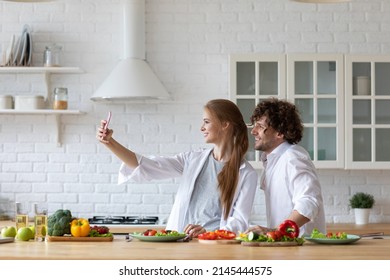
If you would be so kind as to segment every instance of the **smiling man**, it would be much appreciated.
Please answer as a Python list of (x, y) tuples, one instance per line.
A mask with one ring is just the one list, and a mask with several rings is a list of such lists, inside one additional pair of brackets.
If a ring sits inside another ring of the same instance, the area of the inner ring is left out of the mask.
[(267, 228), (259, 225), (249, 228), (246, 232), (253, 231), (259, 233), (264, 233), (278, 227), (285, 220), (293, 220), (300, 228), (300, 235), (310, 234), (315, 227), (322, 232), (326, 232), (325, 223), (325, 218), (321, 188), (315, 168), (306, 150), (297, 144), (301, 141), (303, 133), (303, 125), (299, 113), (294, 104), (274, 98), (270, 98), (263, 101), (257, 105), (251, 117), (253, 128), (250, 133), (255, 137), (255, 149), (262, 152), (261, 157), (264, 168), (260, 182), (260, 188), (264, 191), (266, 206)]

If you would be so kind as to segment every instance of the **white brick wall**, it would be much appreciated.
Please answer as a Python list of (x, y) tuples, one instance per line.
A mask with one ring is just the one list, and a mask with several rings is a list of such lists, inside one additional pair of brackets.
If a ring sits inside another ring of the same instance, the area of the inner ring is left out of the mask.
[[(177, 179), (154, 183), (117, 185), (117, 172), (120, 162), (95, 140), (96, 126), (109, 110), (113, 111), (112, 127), (119, 141), (141, 153), (150, 154), (172, 154), (203, 146), (203, 139), (199, 132), (201, 121), (202, 105), (210, 98), (228, 98), (228, 53), (264, 52), (269, 53), (291, 53), (298, 52), (386, 54), (390, 51), (390, 2), (383, 0), (354, 0), (351, 4), (319, 5), (296, 3), (285, 0), (163, 0), (146, 0), (146, 45), (148, 62), (174, 97), (174, 101), (146, 104), (101, 104), (91, 102), (89, 98), (122, 55), (121, 0), (97, 0), (93, 1), (69, 0), (50, 3), (24, 4), (0, 2), (0, 53), (6, 49), (11, 35), (19, 35), (24, 24), (29, 24), (33, 31), (33, 64), (41, 67), (44, 47), (54, 42), (63, 46), (62, 60), (64, 66), (78, 66), (85, 70), (83, 74), (53, 75), (51, 79), (52, 86), (67, 86), (70, 94), (70, 108), (85, 111), (85, 116), (63, 116), (61, 129), (63, 145), (58, 148), (55, 142), (55, 120), (53, 116), (0, 115), (0, 193), (1, 209), (9, 207), (8, 202), (21, 201), (48, 201), (52, 211), (58, 208), (70, 208), (75, 216), (108, 215), (159, 215), (163, 221), (169, 213), (177, 187)], [(377, 202), (370, 218), (376, 222), (390, 222), (390, 174), (386, 170), (364, 171), (319, 170), (323, 190), (328, 222), (353, 222), (353, 213), (347, 206), (350, 195), (357, 191), (367, 191), (375, 195)], [(42, 75), (28, 75), (0, 74), (0, 94), (41, 94), (45, 89)], [(263, 196), (259, 190), (253, 212), (253, 221), (265, 222)]]

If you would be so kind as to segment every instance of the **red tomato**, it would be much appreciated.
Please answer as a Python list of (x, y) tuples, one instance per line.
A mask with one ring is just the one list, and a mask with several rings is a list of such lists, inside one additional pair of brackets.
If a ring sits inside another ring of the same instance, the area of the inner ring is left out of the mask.
[(148, 236), (152, 236), (156, 235), (157, 231), (155, 230), (151, 230), (148, 232)]
[(332, 238), (333, 237), (333, 233), (332, 232), (328, 232), (326, 236), (328, 238)]
[(283, 236), (282, 232), (279, 231), (279, 230), (275, 230), (277, 231), (274, 231), (276, 236), (276, 241), (280, 241), (281, 240)]
[(223, 239), (234, 239), (236, 236), (237, 235), (233, 232), (226, 230), (215, 230), (215, 232), (218, 238)]
[(217, 239), (217, 234), (214, 232), (207, 232), (200, 234), (196, 237), (198, 237), (198, 239), (207, 240), (213, 240)]
[(279, 231), (270, 231), (266, 233), (267, 237), (272, 239), (274, 241), (279, 241), (282, 237), (282, 233)]
[(167, 231), (163, 229), (160, 231), (162, 234), (167, 234)]

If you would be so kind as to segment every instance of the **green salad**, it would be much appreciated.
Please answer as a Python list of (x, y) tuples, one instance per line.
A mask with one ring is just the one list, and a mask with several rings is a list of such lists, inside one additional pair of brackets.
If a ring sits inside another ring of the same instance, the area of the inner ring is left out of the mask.
[(305, 242), (304, 238), (298, 237), (291, 237), (283, 235), (275, 236), (271, 233), (263, 234), (259, 234), (252, 232), (247, 233), (249, 234), (240, 233), (238, 237), (235, 238), (243, 242), (295, 242), (299, 244), (300, 245), (304, 243)]
[(323, 239), (346, 239), (348, 238), (346, 233), (344, 232), (336, 232), (338, 233), (327, 232), (326, 234), (321, 232), (317, 229), (315, 227), (312, 232), (310, 237), (312, 238)]

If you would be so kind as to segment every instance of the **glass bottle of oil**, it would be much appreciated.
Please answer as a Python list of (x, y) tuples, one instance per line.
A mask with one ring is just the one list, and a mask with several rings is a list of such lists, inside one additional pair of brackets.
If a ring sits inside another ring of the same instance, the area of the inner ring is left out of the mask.
[(47, 213), (47, 208), (45, 204), (41, 204), (35, 203), (34, 206), (34, 219), (35, 235), (34, 237), (35, 241), (44, 241), (46, 240), (47, 228), (47, 218), (48, 220)]
[(23, 227), (28, 227), (28, 221), (29, 217), (28, 216), (28, 211), (26, 206), (19, 202), (16, 202), (16, 214), (15, 218), (16, 224), (16, 230)]

